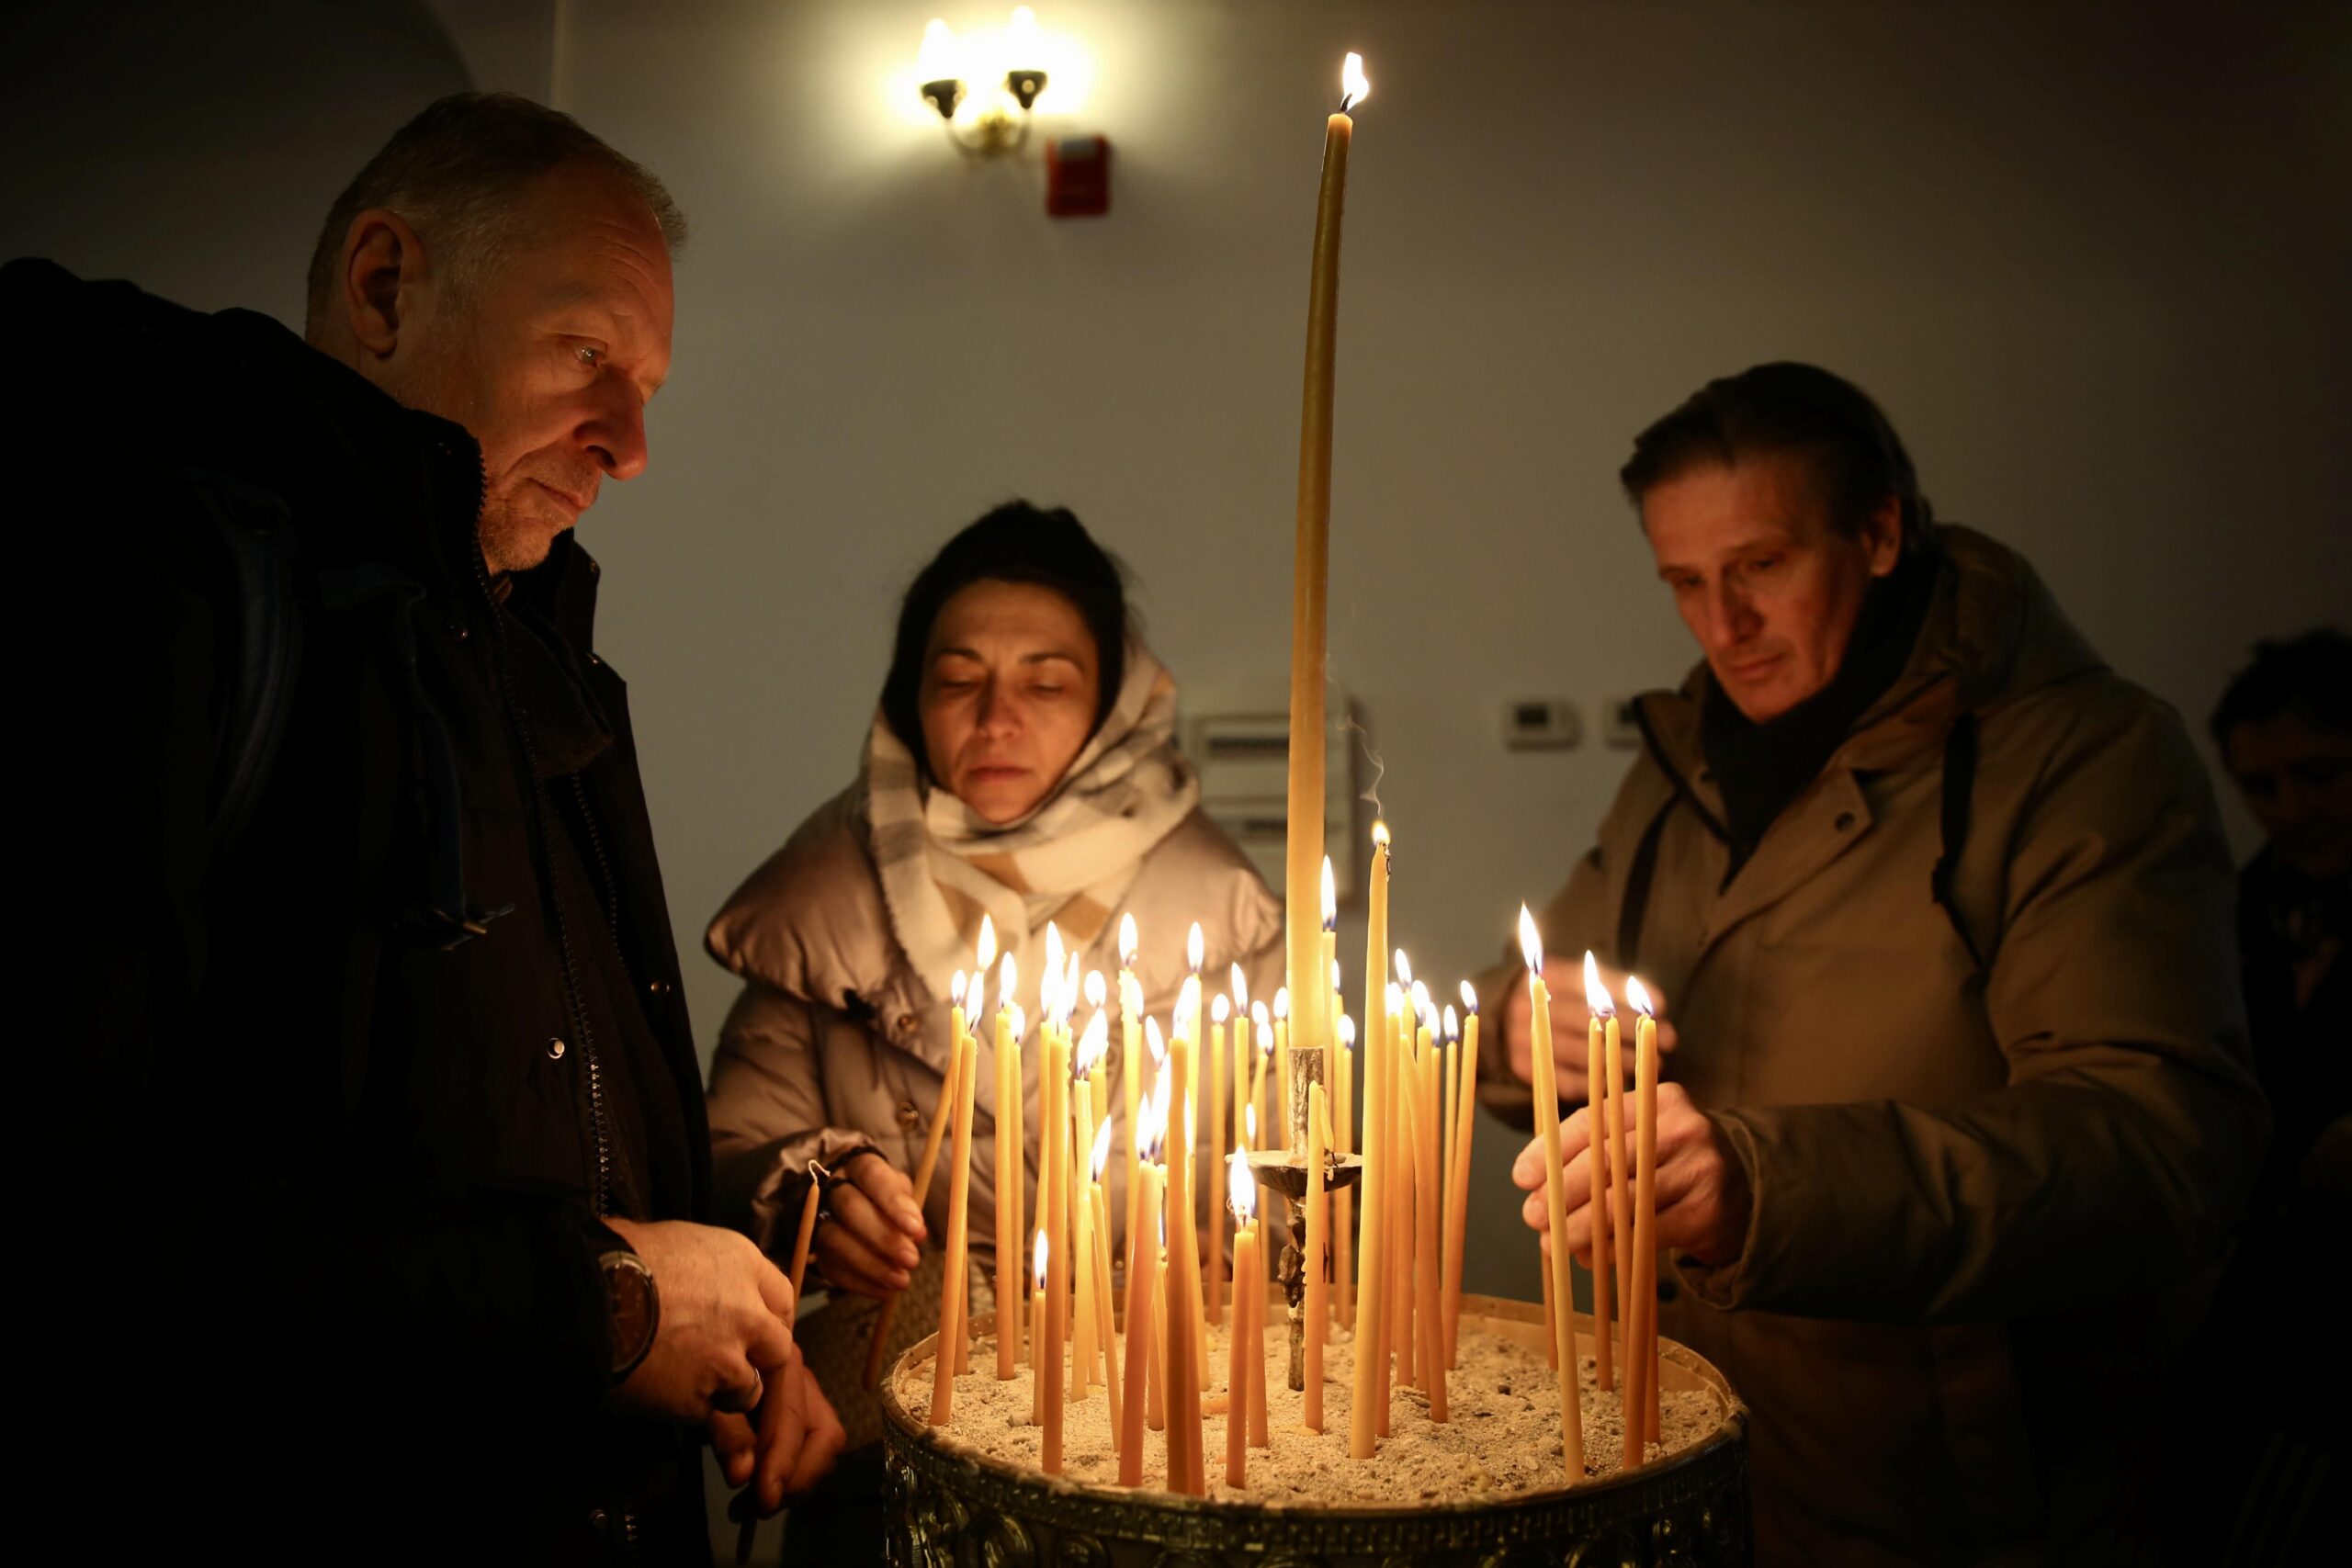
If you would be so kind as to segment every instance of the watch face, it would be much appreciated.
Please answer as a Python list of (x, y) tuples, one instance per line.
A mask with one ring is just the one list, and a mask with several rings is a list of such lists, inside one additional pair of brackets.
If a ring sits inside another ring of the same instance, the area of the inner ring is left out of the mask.
[(642, 1262), (632, 1254), (616, 1252), (605, 1255), (601, 1262), (611, 1310), (613, 1370), (616, 1378), (633, 1369), (650, 1348), (655, 1329), (656, 1303), (652, 1277)]

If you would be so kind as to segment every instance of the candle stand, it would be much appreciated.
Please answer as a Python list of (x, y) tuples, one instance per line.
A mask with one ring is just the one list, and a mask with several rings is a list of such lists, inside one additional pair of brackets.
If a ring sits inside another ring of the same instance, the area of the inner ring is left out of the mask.
[[(1261, 1187), (1285, 1199), (1287, 1228), (1275, 1275), (1287, 1304), (1288, 1332), (1288, 1386), (1294, 1391), (1304, 1390), (1305, 1313), (1304, 1213), (1309, 1173), (1304, 1153), (1299, 1149), (1250, 1151), (1246, 1158), (1252, 1176)], [(1362, 1172), (1362, 1159), (1357, 1155), (1327, 1156), (1325, 1183), (1327, 1193), (1354, 1186)]]

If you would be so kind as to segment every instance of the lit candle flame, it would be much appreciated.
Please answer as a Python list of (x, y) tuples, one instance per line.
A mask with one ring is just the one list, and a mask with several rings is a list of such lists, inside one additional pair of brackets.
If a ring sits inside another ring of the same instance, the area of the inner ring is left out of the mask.
[(991, 917), (984, 913), (976, 945), (976, 972), (984, 975), (994, 963), (998, 953), (998, 942)]
[(1028, 5), (1014, 6), (1007, 28), (1004, 46), (1011, 62), (1017, 67), (1035, 66), (1040, 51), (1039, 31), (1034, 9)]
[(1112, 1124), (1110, 1119), (1106, 1117), (1098, 1130), (1091, 1156), (1091, 1168), (1092, 1179), (1100, 1184), (1104, 1175), (1111, 1148)]
[(967, 984), (967, 977), (966, 972), (959, 968), (954, 973), (951, 984), (951, 1003), (959, 1008), (964, 1000)]
[(1614, 1014), (1614, 1002), (1600, 975), (1597, 960), (1593, 953), (1588, 949), (1584, 961), (1584, 984), (1588, 1009), (1593, 1015), (1605, 1018)]
[(1035, 1291), (1041, 1292), (1045, 1290), (1047, 1277), (1048, 1242), (1045, 1229), (1036, 1230), (1034, 1251)]
[(1408, 993), (1413, 1013), (1417, 1018), (1425, 1018), (1430, 1010), (1431, 1003), (1430, 994), (1423, 982), (1417, 979), (1411, 981)]
[(1362, 56), (1353, 51), (1345, 55), (1342, 72), (1342, 96), (1340, 112), (1345, 114), (1361, 105), (1368, 96), (1370, 88), (1368, 79), (1364, 74)]
[(1274, 1034), (1272, 1021), (1262, 1010), (1262, 1003), (1253, 1009), (1253, 1021), (1256, 1032), (1256, 1046), (1258, 1055), (1264, 1057), (1271, 1057), (1274, 1048)]
[(1253, 1220), (1256, 1209), (1255, 1184), (1250, 1176), (1247, 1165), (1240, 1151), (1236, 1151), (1228, 1159), (1228, 1186), (1230, 1205), (1239, 1224), (1246, 1225)]
[(1461, 1033), (1459, 1018), (1454, 1008), (1449, 1004), (1442, 1010), (1442, 1039), (1448, 1042), (1458, 1041)]
[(1390, 832), (1385, 821), (1376, 819), (1372, 828), (1372, 840), (1376, 848), (1387, 848), (1390, 843)]
[(1147, 1017), (1144, 1027), (1146, 1043), (1153, 1062), (1165, 1069), (1166, 1041), (1157, 1019)]
[(1630, 1006), (1637, 1012), (1645, 1017), (1655, 1018), (1655, 1009), (1648, 992), (1634, 976), (1628, 975), (1625, 979), (1626, 998)]
[(1099, 1010), (1106, 1004), (1107, 989), (1104, 975), (1099, 970), (1091, 970), (1087, 972), (1084, 983), (1084, 995), (1089, 1005)]
[(1405, 1010), (1405, 991), (1400, 985), (1392, 980), (1385, 987), (1385, 1012), (1391, 1017), (1401, 1015)]
[(1408, 987), (1414, 983), (1412, 967), (1404, 950), (1400, 947), (1395, 950), (1393, 956), (1396, 976), (1398, 983)]
[(961, 74), (956, 44), (952, 31), (943, 18), (933, 18), (927, 23), (918, 58), (918, 74), (924, 82), (956, 79)]
[(1543, 950), (1541, 938), (1532, 913), (1523, 903), (1519, 924), (1521, 944), (1524, 958), (1531, 971), (1540, 973), (1543, 963)]
[(1196, 974), (1188, 976), (1180, 991), (1174, 1020), (1175, 1032), (1186, 1040), (1197, 1042), (1200, 1037), (1203, 995), (1199, 977)]
[(1251, 1002), (1250, 1010), (1251, 1021), (1256, 1029), (1262, 1031), (1270, 1029), (1270, 1015), (1267, 1004), (1263, 1000)]
[(1137, 1113), (1137, 1147), (1139, 1157), (1146, 1161), (1157, 1163), (1164, 1145), (1167, 1109), (1161, 1091), (1167, 1080), (1163, 1077), (1143, 1100)]
[(965, 999), (967, 1017), (977, 1032), (978, 1022), (985, 1012), (987, 984), (985, 972), (978, 972), (969, 976)]
[(1342, 991), (1340, 963), (1335, 958), (1331, 964), (1331, 988), (1335, 996)]
[(1245, 1142), (1250, 1147), (1255, 1147), (1258, 1140), (1258, 1108), (1254, 1102), (1245, 1106)]
[(1081, 960), (1079, 953), (1073, 952), (1069, 953), (1059, 994), (1063, 1002), (1060, 1016), (1065, 1025), (1075, 1013), (1081, 991)]
[(1331, 860), (1328, 854), (1322, 860), (1320, 889), (1322, 922), (1324, 931), (1329, 931), (1337, 930), (1337, 903), (1335, 876)]
[(1139, 948), (1136, 922), (1131, 912), (1122, 915), (1119, 930), (1118, 947), (1121, 967), (1131, 970)]
[(1202, 926), (1197, 920), (1191, 925), (1187, 937), (1186, 951), (1189, 969), (1196, 976), (1203, 965), (1204, 955), (1204, 940)]
[(1013, 1006), (1014, 995), (1017, 989), (1018, 969), (1014, 955), (1008, 951), (1003, 956), (999, 967), (997, 993), (1001, 1006)]
[(1476, 1017), (1478, 1012), (1478, 998), (1471, 983), (1465, 979), (1459, 984), (1466, 1016)]
[(1273, 1000), (1272, 1012), (1273, 1018), (1278, 1021), (1286, 1021), (1290, 1014), (1290, 996), (1286, 986), (1277, 988)]
[(1357, 1027), (1353, 1019), (1343, 1013), (1338, 1021), (1336, 1028), (1337, 1038), (1343, 1048), (1352, 1052), (1357, 1043)]
[(1174, 1111), (1172, 1100), (1172, 1070), (1170, 1062), (1163, 1058), (1158, 1062), (1153, 1093), (1158, 1111), (1158, 1133), (1159, 1141), (1163, 1145), (1170, 1132)]
[(1074, 1069), (1080, 1077), (1088, 1079), (1108, 1054), (1108, 1021), (1106, 1014), (1099, 1009), (1092, 1014), (1082, 1036), (1074, 1059)]
[(1018, 1003), (1012, 1003), (1009, 1010), (1010, 1032), (1012, 1042), (1017, 1043), (1025, 1037), (1027, 1019), (1025, 1011)]
[(1225, 1025), (1230, 1015), (1230, 1003), (1226, 996), (1220, 994), (1212, 998), (1211, 1012), (1212, 1022), (1219, 1026)]
[(1250, 1002), (1246, 979), (1240, 965), (1237, 963), (1230, 966), (1229, 976), (1230, 988), (1236, 1016), (1246, 1014), (1250, 1010)]

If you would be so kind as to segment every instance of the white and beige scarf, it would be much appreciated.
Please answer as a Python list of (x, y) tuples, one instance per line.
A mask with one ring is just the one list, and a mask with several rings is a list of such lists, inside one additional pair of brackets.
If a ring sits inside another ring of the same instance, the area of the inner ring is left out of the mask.
[(989, 823), (948, 790), (924, 782), (914, 755), (878, 712), (872, 726), (861, 780), (871, 847), (889, 915), (900, 944), (935, 995), (944, 999), (954, 971), (971, 968), (982, 915), (991, 918), (1001, 951), (1012, 953), (1019, 973), (1018, 1000), (1035, 1015), (1046, 923), (1054, 922), (1073, 952), (1093, 943), (1123, 901), (1147, 854), (1190, 814), (1201, 798), (1198, 775), (1175, 747), (1176, 688), (1172, 675), (1139, 643), (1130, 642), (1122, 686), (1109, 713), (1054, 789), (1025, 817), (1003, 825)]

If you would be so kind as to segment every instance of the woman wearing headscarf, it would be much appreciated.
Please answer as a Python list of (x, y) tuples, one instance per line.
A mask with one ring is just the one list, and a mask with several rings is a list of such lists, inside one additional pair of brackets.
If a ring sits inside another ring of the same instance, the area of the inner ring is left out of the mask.
[[(912, 581), (901, 607), (891, 664), (855, 783), (814, 813), (731, 897), (708, 928), (708, 951), (746, 982), (718, 1043), (708, 1098), (720, 1213), (775, 1255), (791, 1250), (806, 1162), (813, 1156), (836, 1174), (813, 1245), (811, 1275), (838, 1299), (801, 1326), (800, 1340), (858, 1444), (879, 1436), (879, 1414), (858, 1383), (876, 1300), (915, 1288), (896, 1311), (889, 1354), (935, 1327), (938, 1251), (918, 1243), (946, 1233), (945, 1161), (918, 1214), (909, 1178), (946, 1085), (951, 976), (971, 966), (983, 916), (1015, 963), (1032, 1033), (1023, 1052), (1029, 1195), (1036, 1191), (1038, 984), (1050, 921), (1086, 969), (1116, 976), (1121, 917), (1132, 914), (1142, 941), (1134, 966), (1148, 1013), (1167, 1021), (1185, 976), (1188, 927), (1204, 928), (1204, 986), (1219, 993), (1237, 964), (1252, 995), (1270, 998), (1283, 970), (1282, 908), (1242, 852), (1200, 809), (1198, 776), (1174, 747), (1175, 681), (1134, 633), (1119, 568), (1069, 513), (1012, 502), (957, 534)], [(993, 1278), (996, 1088), (988, 1062), (978, 1071), (970, 1191), (971, 1285), (986, 1311)], [(1110, 1213), (1124, 1215), (1124, 1160), (1112, 1160)], [(1122, 1100), (1114, 1050), (1110, 1104)]]

